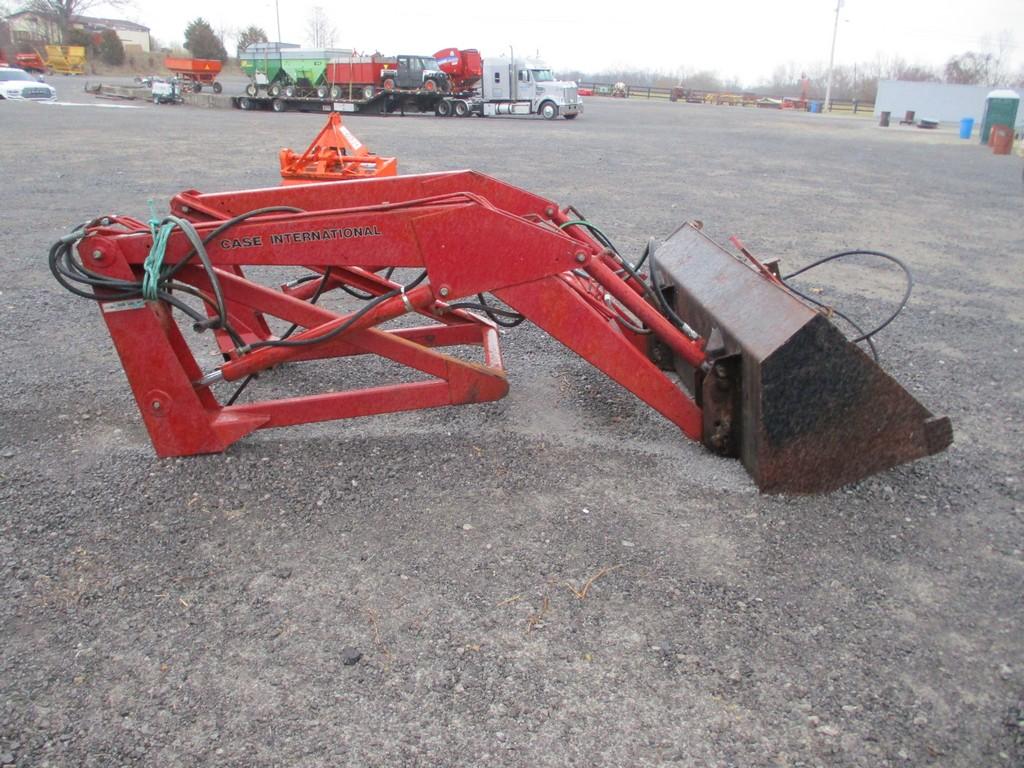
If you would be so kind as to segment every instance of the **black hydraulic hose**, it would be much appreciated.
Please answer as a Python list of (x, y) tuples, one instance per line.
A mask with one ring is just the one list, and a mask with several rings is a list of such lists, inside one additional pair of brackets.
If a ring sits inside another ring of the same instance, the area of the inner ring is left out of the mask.
[[(861, 335), (851, 340), (854, 342), (867, 341), (894, 321), (907, 305), (914, 286), (914, 278), (912, 272), (907, 264), (899, 258), (883, 252), (863, 249), (857, 249), (841, 252), (819, 259), (783, 277), (783, 281), (789, 288), (802, 297), (815, 304), (828, 308), (851, 325)], [(806, 295), (789, 285), (789, 280), (810, 270), (835, 260), (858, 255), (872, 256), (884, 259), (896, 265), (903, 271), (906, 281), (904, 293), (895, 310), (881, 323), (871, 330), (866, 332), (844, 315), (837, 311)]]
[(824, 309), (840, 318), (850, 325), (858, 333), (862, 335), (853, 341), (864, 340), (868, 345), (872, 355), (877, 364), (879, 361), (879, 355), (872, 338), (872, 334), (865, 334), (862, 328), (854, 321), (849, 317), (840, 311), (804, 293), (785, 282), (786, 288), (799, 296), (803, 299), (815, 305)]
[(349, 328), (372, 309), (387, 300), (410, 290), (420, 284), (428, 276), (425, 269), (420, 275), (409, 284), (380, 295), (368, 302), (339, 326), (317, 337), (304, 339), (283, 339), (261, 341), (248, 345), (248, 349), (255, 349), (267, 347), (295, 347), (310, 346), (324, 342), (334, 338)]

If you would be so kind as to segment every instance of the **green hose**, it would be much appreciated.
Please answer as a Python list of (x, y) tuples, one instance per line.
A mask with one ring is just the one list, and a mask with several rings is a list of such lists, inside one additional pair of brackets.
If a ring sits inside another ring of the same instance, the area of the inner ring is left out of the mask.
[(177, 225), (171, 216), (161, 222), (157, 217), (153, 200), (149, 199), (151, 217), (148, 221), (153, 242), (143, 265), (144, 273), (142, 281), (141, 291), (144, 299), (148, 301), (156, 301), (159, 297), (160, 283), (167, 242), (172, 231)]

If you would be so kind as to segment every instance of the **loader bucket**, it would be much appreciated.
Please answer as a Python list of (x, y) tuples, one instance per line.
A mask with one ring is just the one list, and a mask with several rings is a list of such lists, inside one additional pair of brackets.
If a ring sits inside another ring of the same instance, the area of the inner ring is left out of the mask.
[(823, 315), (749, 263), (723, 249), (693, 225), (686, 224), (658, 249), (652, 263), (663, 291), (679, 316), (708, 341), (706, 351), (710, 365), (699, 371), (674, 358), (674, 366), (702, 407), (704, 444), (714, 452), (739, 458), (763, 492), (823, 493), (893, 466), (942, 451), (953, 441), (949, 418), (934, 416)]

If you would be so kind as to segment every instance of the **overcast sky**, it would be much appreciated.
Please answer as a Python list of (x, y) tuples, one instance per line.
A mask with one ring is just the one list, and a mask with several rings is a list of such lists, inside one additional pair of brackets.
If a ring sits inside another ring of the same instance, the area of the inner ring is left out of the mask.
[[(307, 21), (311, 7), (322, 5), (336, 28), (335, 45), (364, 52), (431, 53), (448, 46), (479, 49), (485, 56), (501, 54), (513, 46), (517, 53), (539, 54), (555, 68), (595, 71), (611, 68), (657, 69), (666, 71), (711, 69), (749, 85), (769, 76), (775, 67), (792, 61), (799, 66), (828, 63), (836, 0), (726, 0), (657, 2), (642, 0), (612, 4), (567, 0), (512, 0), (506, 3), (423, 0), (394, 0), (378, 4), (280, 0), (281, 36), (287, 42), (308, 44)], [(941, 66), (952, 54), (996, 44), (1002, 32), (1012, 34), (1013, 71), (1024, 65), (1024, 0), (845, 0), (839, 23), (837, 62), (849, 64), (897, 54), (910, 62)], [(97, 5), (89, 13), (125, 16), (148, 26), (163, 43), (182, 41), (186, 22), (202, 14), (216, 29), (237, 30), (252, 23), (264, 28), (272, 41), (276, 36), (275, 0), (136, 0), (118, 12)]]

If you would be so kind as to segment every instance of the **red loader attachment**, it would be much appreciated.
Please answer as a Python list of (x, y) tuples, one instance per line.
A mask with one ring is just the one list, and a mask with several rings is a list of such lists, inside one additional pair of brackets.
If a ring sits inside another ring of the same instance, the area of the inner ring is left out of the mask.
[(393, 176), (397, 174), (397, 158), (375, 156), (344, 125), (338, 112), (332, 112), (325, 126), (318, 134), (307, 149), (300, 155), (288, 149), (281, 149), (279, 155), (281, 174), (285, 185), (318, 181), (340, 181), (363, 178)]
[[(762, 490), (819, 492), (944, 448), (952, 440), (948, 420), (935, 418), (815, 311), (808, 308), (770, 275), (724, 251), (690, 226), (679, 229), (652, 257), (660, 282), (652, 286), (577, 212), (475, 172), (466, 171), (214, 194), (184, 192), (172, 201), (173, 216), (151, 226), (119, 216), (100, 219), (54, 245), (49, 261), (56, 278), (73, 292), (98, 300), (156, 451), (161, 457), (217, 452), (256, 429), (501, 398), (509, 389), (498, 345), (497, 326), (530, 320), (681, 428), (719, 453), (740, 457)], [(276, 367), (275, 378), (286, 377), (293, 363), (372, 354), (406, 367), (412, 380), (372, 387), (242, 403), (238, 399), (254, 376)], [(194, 356), (175, 317), (185, 317), (196, 330), (213, 329), (224, 361), (204, 371)], [(299, 276), (276, 290), (246, 277), (248, 267), (300, 269)], [(338, 289), (365, 300), (357, 311), (330, 310), (317, 301)], [(421, 325), (384, 326), (403, 316), (420, 316)], [(478, 348), (475, 360), (454, 355), (455, 348)], [(512, 309), (485, 303), (488, 292)]]

